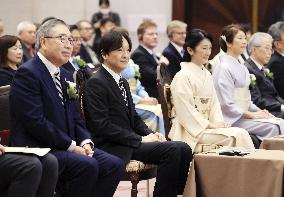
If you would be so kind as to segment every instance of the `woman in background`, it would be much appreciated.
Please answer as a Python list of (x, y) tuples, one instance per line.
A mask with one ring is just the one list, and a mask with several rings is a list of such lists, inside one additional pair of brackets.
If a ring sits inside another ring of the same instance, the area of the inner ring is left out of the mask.
[(171, 89), (174, 107), (176, 114), (169, 136), (173, 140), (180, 140), (188, 143), (194, 152), (199, 152), (206, 151), (223, 146), (236, 146), (248, 148), (254, 148), (253, 144), (247, 131), (240, 128), (234, 128), (228, 123), (224, 122), (219, 102), (216, 95), (211, 74), (204, 66), (206, 64), (211, 53), (212, 43), (212, 38), (206, 31), (198, 29), (194, 29), (187, 34), (184, 47), (185, 51), (185, 55), (182, 63), (181, 64), (181, 70), (175, 76), (171, 84)]
[(21, 62), (23, 55), (23, 53), (22, 46), (18, 37), (10, 35), (5, 35), (1, 37), (0, 38), (0, 86), (9, 85), (11, 84), (15, 73), (18, 67), (18, 66)]

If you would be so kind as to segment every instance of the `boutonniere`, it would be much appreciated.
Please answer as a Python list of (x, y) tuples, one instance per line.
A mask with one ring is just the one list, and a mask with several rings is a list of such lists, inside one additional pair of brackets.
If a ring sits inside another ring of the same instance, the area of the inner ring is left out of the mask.
[(264, 75), (268, 78), (269, 78), (273, 80), (274, 79), (274, 75), (273, 72), (272, 72), (267, 68), (265, 68), (264, 71)]
[(140, 70), (139, 66), (138, 65), (133, 63), (133, 67), (135, 72), (135, 78), (139, 80), (141, 79), (141, 74), (139, 70)]
[(251, 88), (255, 88), (256, 84), (256, 78), (254, 74), (250, 74), (250, 86)]
[(71, 99), (76, 99), (78, 96), (76, 85), (76, 83), (70, 81), (66, 81), (67, 85), (67, 94), (70, 100)]
[(75, 56), (77, 57), (74, 57), (76, 61), (76, 62), (78, 65), (80, 69), (81, 69), (85, 68), (86, 64), (86, 63), (82, 58), (81, 60), (80, 56)]

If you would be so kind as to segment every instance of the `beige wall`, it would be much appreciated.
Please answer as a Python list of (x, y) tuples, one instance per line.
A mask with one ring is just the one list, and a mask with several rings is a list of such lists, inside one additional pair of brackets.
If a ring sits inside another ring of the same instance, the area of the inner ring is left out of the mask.
[[(0, 0), (0, 17), (4, 22), (5, 27), (4, 34), (15, 34), (17, 25), (20, 21), (27, 20), (34, 22), (40, 23), (44, 17), (54, 16), (65, 20), (68, 24), (72, 24), (81, 19), (85, 19), (90, 20), (93, 13), (98, 11), (98, 0)], [(120, 14), (121, 18), (122, 26), (128, 28), (135, 48), (138, 44), (135, 30), (142, 18), (154, 18), (158, 24), (160, 38), (159, 41), (159, 46), (156, 51), (161, 51), (167, 44), (168, 40), (165, 33), (165, 26), (171, 19), (172, 0), (110, 0), (112, 9)]]

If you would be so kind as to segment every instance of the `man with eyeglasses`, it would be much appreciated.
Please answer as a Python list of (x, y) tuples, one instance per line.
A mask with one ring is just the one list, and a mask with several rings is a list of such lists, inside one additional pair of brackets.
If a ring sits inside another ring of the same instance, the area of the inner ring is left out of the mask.
[(278, 117), (283, 118), (284, 116), (284, 101), (279, 95), (277, 91), (274, 86), (273, 81), (274, 76), (270, 70), (266, 68), (266, 65), (269, 61), (273, 52), (272, 47), (272, 43), (273, 39), (269, 34), (261, 32), (256, 32), (258, 33), (253, 34), (249, 41), (248, 45), (248, 49), (250, 56), (245, 63), (250, 73), (255, 75), (256, 79), (256, 85), (251, 85), (250, 88), (251, 96), (253, 103), (259, 107), (259, 108), (268, 110), (269, 112)]
[(77, 27), (78, 25), (80, 36), (81, 34), (82, 40), (82, 41), (79, 53), (81, 58), (86, 62), (89, 63), (94, 64), (98, 64), (99, 62), (97, 58), (97, 53), (96, 55), (92, 48), (92, 47), (89, 42), (90, 42), (93, 37), (94, 33), (93, 28), (90, 22), (86, 20), (82, 20), (76, 23)]
[(183, 44), (184, 46), (186, 36), (186, 32), (187, 24), (181, 21), (177, 20), (173, 20), (168, 24), (167, 29), (167, 34), (170, 41), (167, 47), (164, 49), (163, 54), (169, 61), (168, 69), (171, 75), (171, 79), (173, 79), (173, 78), (177, 72), (181, 70), (180, 62), (181, 64), (184, 53)]
[(284, 99), (284, 22), (280, 21), (273, 24), (269, 27), (268, 33), (272, 36), (273, 40), (273, 44), (274, 52), (268, 64), (268, 68), (274, 73), (274, 84), (280, 96)]
[(47, 147), (51, 148), (51, 153), (57, 158), (59, 166), (59, 185), (58, 190), (62, 192), (62, 196), (73, 197), (83, 196), (86, 197), (112, 197), (120, 180), (124, 172), (124, 165), (122, 160), (114, 156), (95, 148), (89, 133), (85, 127), (75, 104), (75, 95), (70, 93), (71, 89), (72, 76), (64, 69), (60, 68), (63, 64), (67, 62), (71, 56), (74, 42), (68, 27), (65, 22), (59, 19), (51, 19), (41, 25), (36, 35), (36, 50), (38, 51), (34, 59), (29, 61), (21, 66), (17, 71), (11, 88), (10, 97), (12, 130), (11, 135), (11, 146)]

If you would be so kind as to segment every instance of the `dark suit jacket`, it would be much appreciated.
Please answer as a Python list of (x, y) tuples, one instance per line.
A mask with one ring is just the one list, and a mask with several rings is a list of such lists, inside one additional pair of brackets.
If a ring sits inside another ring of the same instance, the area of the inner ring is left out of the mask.
[(153, 97), (158, 98), (157, 81), (156, 83), (157, 77), (157, 68), (158, 64), (150, 53), (144, 48), (140, 45), (134, 51), (131, 56), (131, 58), (135, 63), (139, 65), (140, 69), (141, 77), (141, 83), (145, 88), (150, 97)]
[(280, 96), (280, 97), (284, 98), (284, 58), (282, 55), (275, 51), (270, 60), (267, 66), (268, 66), (269, 70), (273, 72), (274, 76), (274, 83), (275, 87), (278, 92)]
[(173, 79), (173, 78), (177, 72), (181, 70), (181, 68), (180, 64), (182, 61), (182, 57), (178, 51), (176, 49), (170, 42), (169, 45), (164, 49), (163, 54), (169, 61), (168, 69), (171, 75), (171, 79)]
[(245, 64), (247, 67), (250, 73), (255, 75), (256, 79), (256, 87), (254, 88), (250, 88), (250, 89), (252, 100), (259, 108), (268, 110), (271, 112), (281, 112), (281, 104), (284, 104), (283, 100), (279, 95), (277, 91), (274, 86), (273, 81), (265, 76), (263, 72), (259, 69), (255, 63), (254, 63), (250, 58), (246, 60)]
[(68, 61), (66, 64), (62, 65), (62, 68), (66, 69), (69, 73), (73, 76), (73, 75), (75, 71), (75, 69), (72, 64)]
[(43, 147), (49, 147), (54, 150), (67, 150), (73, 140), (79, 144), (86, 139), (90, 139), (90, 134), (86, 129), (75, 106), (74, 101), (68, 98), (66, 91), (67, 81), (73, 81), (69, 73), (63, 69), (61, 69), (60, 75), (64, 98), (64, 107), (62, 104), (53, 80), (48, 70), (37, 55), (36, 57), (22, 65), (17, 71), (12, 84), (10, 95), (11, 123), (12, 121), (11, 136), (11, 146), (18, 146)]
[(23, 53), (22, 64), (26, 62), (33, 57), (30, 56), (29, 50), (26, 45), (22, 42), (21, 42), (23, 50)]
[(80, 49), (79, 54), (81, 59), (82, 59), (87, 63), (93, 63), (92, 59), (88, 52), (86, 48), (82, 43)]
[(16, 71), (17, 70), (14, 70), (10, 68), (0, 68), (0, 86), (10, 85), (11, 84)]
[(124, 86), (126, 90), (129, 106), (126, 106), (119, 88), (113, 77), (102, 67), (87, 81), (84, 97), (84, 109), (87, 127), (91, 133), (93, 138), (94, 144), (101, 149), (117, 156), (123, 159), (127, 163), (131, 158), (133, 150), (134, 149), (140, 146), (142, 138), (141, 136), (145, 136), (152, 132), (145, 124), (138, 115), (135, 110), (130, 91), (127, 81), (124, 78)]

